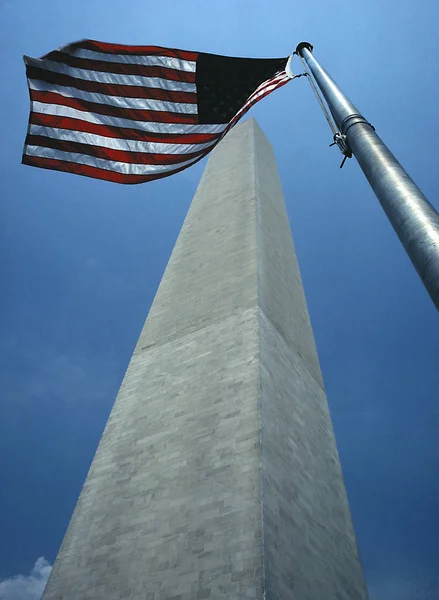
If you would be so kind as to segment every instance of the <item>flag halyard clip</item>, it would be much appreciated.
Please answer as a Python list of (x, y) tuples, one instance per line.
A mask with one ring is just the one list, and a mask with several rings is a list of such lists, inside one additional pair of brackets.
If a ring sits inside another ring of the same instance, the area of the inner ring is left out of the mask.
[(352, 158), (352, 152), (349, 146), (346, 135), (339, 132), (335, 132), (334, 135), (334, 141), (330, 145), (330, 147), (337, 145), (340, 151), (344, 156), (344, 157), (340, 166), (340, 169), (342, 169), (347, 159), (348, 158)]

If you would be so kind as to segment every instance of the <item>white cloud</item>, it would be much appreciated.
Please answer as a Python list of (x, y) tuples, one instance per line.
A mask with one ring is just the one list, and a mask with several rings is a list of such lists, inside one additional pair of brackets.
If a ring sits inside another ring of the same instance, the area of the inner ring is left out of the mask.
[(52, 567), (44, 557), (40, 557), (36, 561), (29, 575), (17, 575), (8, 579), (0, 580), (0, 600), (40, 600), (50, 574)]

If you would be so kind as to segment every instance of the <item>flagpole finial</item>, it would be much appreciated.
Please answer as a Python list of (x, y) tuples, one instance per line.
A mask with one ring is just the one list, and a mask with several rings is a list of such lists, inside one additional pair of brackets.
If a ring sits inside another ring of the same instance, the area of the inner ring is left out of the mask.
[(295, 53), (301, 56), (301, 53), (303, 49), (306, 49), (310, 51), (311, 53), (313, 50), (313, 46), (308, 42), (302, 42), (297, 45)]

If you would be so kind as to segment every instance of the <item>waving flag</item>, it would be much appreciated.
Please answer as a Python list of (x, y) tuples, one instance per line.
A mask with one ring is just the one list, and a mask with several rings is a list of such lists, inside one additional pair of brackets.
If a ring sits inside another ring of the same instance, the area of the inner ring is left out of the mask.
[(25, 57), (31, 104), (31, 109), (22, 162), (28, 165), (64, 171), (125, 184), (140, 183), (164, 177), (185, 169), (205, 156), (253, 104), (294, 77), (287, 68), (288, 58), (268, 59), (235, 58), (152, 46), (128, 46), (84, 40), (58, 49), (39, 59)]

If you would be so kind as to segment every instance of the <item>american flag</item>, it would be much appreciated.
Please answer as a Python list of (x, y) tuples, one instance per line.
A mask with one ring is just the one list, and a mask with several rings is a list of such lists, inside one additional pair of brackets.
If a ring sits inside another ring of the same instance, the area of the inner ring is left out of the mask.
[(293, 77), (287, 70), (288, 57), (276, 59), (259, 59), (237, 58), (151, 46), (130, 46), (84, 40), (63, 47), (38, 59), (24, 57), (31, 101), (31, 109), (22, 162), (27, 165), (64, 171), (125, 184), (140, 183), (164, 177), (185, 169), (205, 156), (255, 103), (276, 89), (286, 84)]

